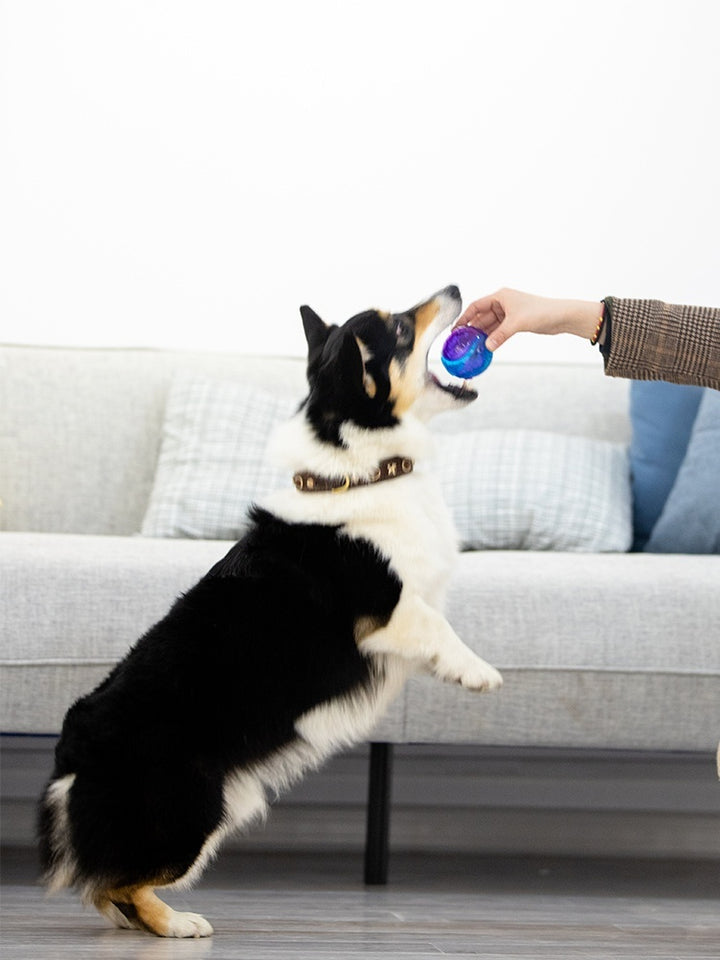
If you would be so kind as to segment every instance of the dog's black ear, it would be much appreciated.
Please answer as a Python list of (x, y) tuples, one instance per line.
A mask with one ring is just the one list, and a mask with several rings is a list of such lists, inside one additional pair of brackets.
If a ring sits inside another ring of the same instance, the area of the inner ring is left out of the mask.
[(308, 355), (310, 361), (323, 349), (329, 333), (330, 327), (328, 327), (311, 307), (303, 304), (300, 309), (305, 335), (308, 345)]
[(365, 372), (363, 359), (359, 343), (354, 334), (347, 330), (343, 330), (337, 360), (337, 371), (340, 381), (345, 384), (346, 388), (351, 388), (356, 392), (362, 392), (362, 386)]

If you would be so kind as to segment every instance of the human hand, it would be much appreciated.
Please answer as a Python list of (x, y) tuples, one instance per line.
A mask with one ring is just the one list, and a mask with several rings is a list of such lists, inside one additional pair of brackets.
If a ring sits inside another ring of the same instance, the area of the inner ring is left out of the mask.
[(514, 290), (504, 288), (491, 295), (475, 301), (468, 306), (454, 326), (471, 325), (481, 330), (488, 335), (486, 347), (493, 352), (517, 332), (529, 332), (548, 335), (569, 333), (588, 339), (594, 336), (603, 308), (602, 302), (545, 298)]

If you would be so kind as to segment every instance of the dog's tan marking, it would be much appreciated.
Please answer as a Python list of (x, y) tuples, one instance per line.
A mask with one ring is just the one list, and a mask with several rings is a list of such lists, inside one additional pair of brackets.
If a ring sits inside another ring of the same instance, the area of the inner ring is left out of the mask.
[(174, 912), (162, 901), (157, 896), (151, 887), (140, 887), (131, 896), (131, 903), (135, 908), (138, 919), (150, 931), (160, 936), (168, 936), (169, 932), (171, 919), (170, 915)]
[(393, 411), (396, 417), (402, 417), (412, 406), (417, 398), (423, 386), (425, 370), (425, 357), (421, 350), (416, 349), (404, 364), (400, 364), (395, 358), (391, 361), (389, 367), (389, 374), (391, 386), (390, 397), (393, 403)]
[(356, 619), (354, 626), (354, 634), (355, 640), (358, 645), (370, 635), (382, 627), (386, 625), (387, 621), (376, 617), (368, 616), (361, 616)]
[(418, 307), (415, 312), (416, 334), (416, 338), (422, 335), (425, 331), (432, 323), (436, 317), (440, 308), (437, 298), (434, 298)]
[(355, 339), (361, 355), (363, 366), (363, 386), (366, 392), (371, 399), (375, 397), (377, 390), (377, 386), (373, 377), (367, 371), (366, 366), (367, 362), (372, 356), (371, 352), (365, 343), (356, 335)]
[(393, 402), (393, 412), (398, 417), (402, 417), (414, 403), (422, 390), (425, 377), (426, 361), (425, 352), (417, 347), (424, 334), (434, 321), (443, 304), (435, 297), (414, 309), (415, 327), (415, 347), (409, 358), (402, 365), (396, 360), (391, 361), (389, 371), (391, 386), (390, 398)]

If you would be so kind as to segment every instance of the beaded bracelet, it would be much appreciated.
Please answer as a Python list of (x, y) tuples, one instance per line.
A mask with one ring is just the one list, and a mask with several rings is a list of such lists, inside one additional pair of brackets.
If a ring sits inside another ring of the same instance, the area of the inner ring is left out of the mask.
[(600, 317), (599, 316), (596, 328), (592, 338), (591, 337), (590, 343), (592, 346), (596, 345), (599, 339), (605, 320), (605, 305), (603, 301)]

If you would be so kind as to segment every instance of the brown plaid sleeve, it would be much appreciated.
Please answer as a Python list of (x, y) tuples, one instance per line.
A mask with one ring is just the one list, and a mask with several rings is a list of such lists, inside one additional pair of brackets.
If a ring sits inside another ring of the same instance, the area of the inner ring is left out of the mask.
[(705, 386), (720, 389), (720, 309), (715, 308), (673, 305), (654, 300), (636, 300), (611, 298), (609, 303), (611, 319), (610, 344), (605, 356), (605, 370), (607, 375), (642, 380), (667, 380), (672, 382)]

